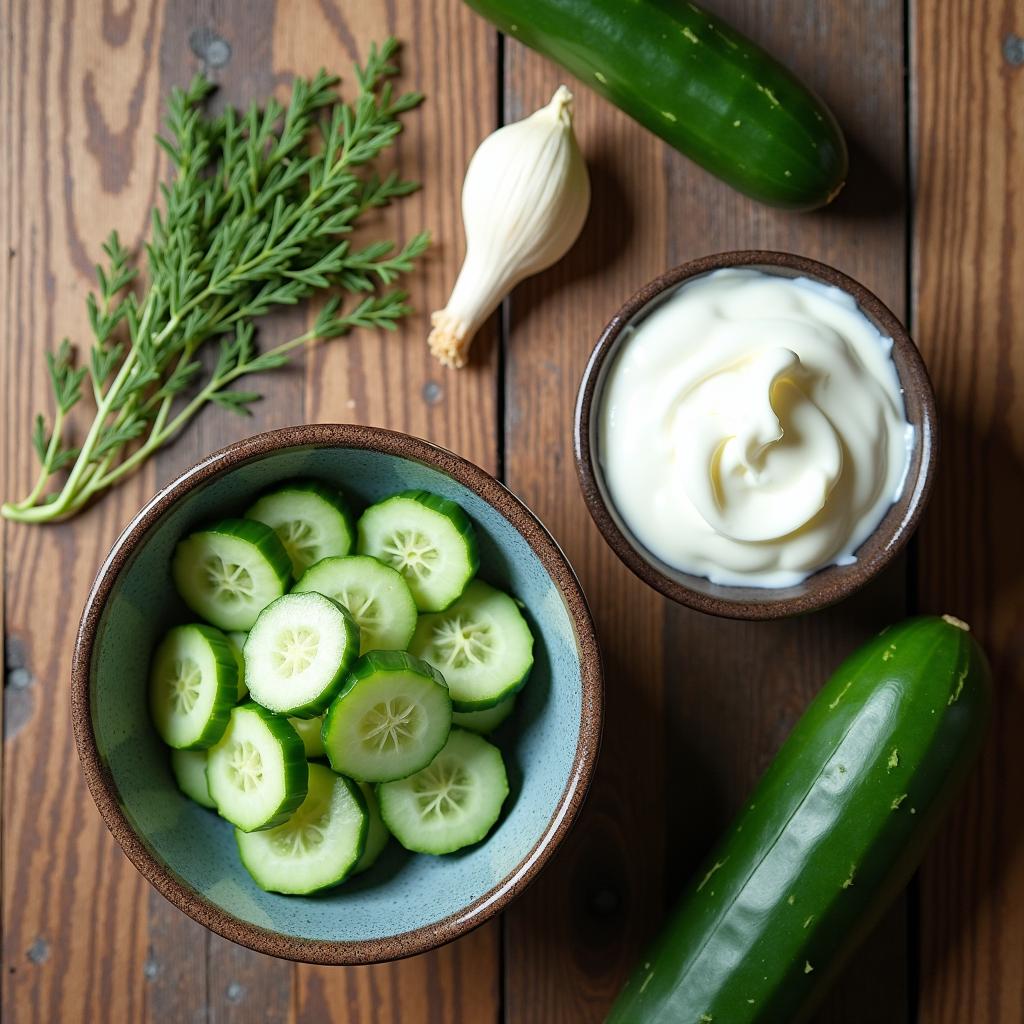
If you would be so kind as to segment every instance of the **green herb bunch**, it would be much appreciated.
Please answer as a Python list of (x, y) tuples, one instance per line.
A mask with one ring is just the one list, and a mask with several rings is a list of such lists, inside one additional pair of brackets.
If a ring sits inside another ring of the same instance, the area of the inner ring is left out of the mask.
[[(420, 233), (401, 248), (386, 240), (355, 248), (347, 237), (364, 214), (416, 189), (417, 183), (374, 173), (371, 165), (401, 131), (400, 115), (422, 101), (419, 93), (394, 94), (390, 82), (397, 44), (394, 38), (370, 50), (365, 66), (356, 68), (358, 95), (351, 105), (336, 94), (338, 79), (321, 72), (311, 80), (296, 79), (286, 109), (273, 100), (240, 114), (230, 108), (214, 119), (202, 107), (214, 86), (198, 75), (187, 90), (175, 90), (170, 98), (166, 137), (158, 139), (176, 168), (172, 182), (161, 186), (162, 208), (153, 210), (151, 240), (146, 247), (147, 285), (135, 287), (137, 272), (115, 231), (103, 247), (108, 264), (96, 268), (99, 290), (88, 298), (88, 317), (95, 338), (87, 365), (77, 365), (68, 340), (46, 356), (55, 409), (51, 424), (38, 415), (32, 437), (42, 467), (36, 484), (24, 500), (1, 506), (4, 517), (32, 523), (65, 519), (134, 470), (172, 438), (210, 401), (243, 414), (259, 394), (229, 388), (240, 376), (285, 366), (292, 352), (310, 342), (339, 336), (356, 327), (392, 329), (409, 310), (404, 292), (389, 288), (427, 247), (428, 235)], [(277, 307), (293, 305), (328, 288), (341, 288), (358, 296), (347, 310), (332, 296), (306, 332), (261, 353), (254, 344), (254, 320)], [(77, 446), (69, 440), (68, 415), (90, 391), (97, 409), (91, 425)], [(213, 368), (204, 370), (199, 351), (210, 342), (219, 346)], [(50, 483), (64, 469), (68, 474), (58, 488)]]

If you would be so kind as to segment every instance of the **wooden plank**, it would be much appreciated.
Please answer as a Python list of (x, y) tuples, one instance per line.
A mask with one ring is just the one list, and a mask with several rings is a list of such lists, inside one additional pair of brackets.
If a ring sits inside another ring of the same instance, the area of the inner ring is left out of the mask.
[[(144, 999), (146, 885), (107, 835), (78, 770), (70, 726), (67, 671), (79, 611), (100, 558), (153, 483), (146, 473), (69, 527), (45, 529), (2, 524), (8, 565), (26, 568), (5, 576), (7, 643), (12, 666), (4, 748), (3, 1019), (33, 1021), (140, 1020)], [(27, 5), (4, 0), (0, 113), (6, 157), (0, 169), (0, 223), (5, 236), (2, 262), (4, 495), (21, 496), (36, 468), (27, 437), (33, 413), (49, 407), (42, 353), (66, 334), (83, 340), (85, 292), (92, 286), (90, 263), (100, 256), (100, 242), (116, 223), (129, 245), (137, 242), (152, 195), (159, 159), (150, 139), (157, 122), (158, 68), (152, 56), (161, 19), (155, 3), (144, 3), (104, 24), (102, 7), (52, 0)]]
[[(345, 67), (353, 57), (364, 55), (369, 41), (393, 34), (403, 40), (403, 83), (426, 93), (425, 105), (408, 119), (396, 151), (399, 172), (423, 182), (423, 190), (384, 216), (390, 238), (395, 230), (404, 238), (426, 227), (435, 237), (429, 258), (407, 282), (417, 313), (395, 334), (365, 335), (324, 348), (306, 363), (306, 417), (310, 420), (372, 423), (417, 434), (455, 450), (493, 472), (497, 466), (496, 384), (497, 362), (493, 327), (480, 340), (479, 358), (469, 374), (446, 374), (425, 349), (429, 311), (443, 306), (457, 273), (462, 250), (460, 186), (465, 165), (478, 142), (495, 126), (497, 110), (495, 63), (496, 35), (455, 0), (427, 4), (404, 0), (385, 5), (350, 2), (304, 6), (302, 19), (279, 18), (274, 31), (274, 66), (283, 68)], [(344, 1018), (347, 1024), (417, 1024), (428, 1021), (474, 1024), (499, 1018), (500, 931), (496, 922), (446, 949), (394, 964), (355, 969), (297, 968), (296, 1011), (299, 1022)], [(446, 60), (455, 39), (458, 43), (458, 59)]]
[(943, 429), (940, 475), (920, 536), (920, 604), (923, 611), (954, 613), (969, 622), (990, 656), (997, 689), (995, 719), (983, 760), (928, 856), (920, 876), (920, 1021), (924, 1024), (1015, 1024), (1024, 1018), (1024, 858), (1020, 810), (1024, 805), (1024, 765), (1019, 757), (1020, 723), (1024, 718), (1024, 540), (1019, 519), (1024, 497), (1024, 254), (1024, 131), (1024, 11), (1016, 0), (916, 0), (912, 42), (915, 89), (914, 325), (936, 388)]
[[(208, 1019), (216, 1024), (251, 1020), (256, 1013), (269, 1024), (290, 1020), (293, 999), (294, 965), (250, 951), (212, 934), (173, 907), (155, 891), (148, 892), (148, 926), (146, 1019), (153, 1022)], [(252, 0), (244, 4), (218, 5), (206, 2), (187, 5), (166, 4), (159, 48), (161, 99), (165, 100), (172, 87), (185, 85), (195, 72), (202, 69), (219, 87), (212, 102), (215, 109), (229, 103), (239, 108), (270, 95), (280, 83), (268, 26), (274, 22), (276, 4), (271, 0)], [(251, 433), (303, 420), (304, 407), (301, 369), (263, 375), (256, 388), (265, 398), (254, 406), (252, 419), (223, 414), (223, 409), (209, 409), (170, 447), (156, 455), (154, 471), (158, 483), (166, 482), (209, 452)], [(304, 314), (294, 311), (275, 316), (261, 331), (261, 341), (282, 340), (304, 330)]]
[[(661, 144), (593, 95), (569, 81), (577, 99), (575, 124), (592, 173), (592, 212), (581, 239), (561, 265), (516, 290), (509, 304), (509, 334), (506, 352), (506, 481), (544, 520), (576, 568), (590, 600), (606, 661), (606, 724), (602, 753), (582, 823), (569, 836), (557, 857), (506, 915), (505, 970), (506, 1021), (582, 1022), (598, 1019), (661, 911), (663, 863), (658, 853), (666, 839), (659, 809), (664, 805), (665, 748), (658, 738), (665, 711), (661, 641), (664, 603), (619, 564), (590, 522), (577, 491), (571, 453), (571, 423), (576, 388), (591, 344), (618, 300), (663, 269), (667, 242), (665, 208), (667, 190)], [(565, 76), (509, 40), (506, 52), (506, 120), (516, 120), (543, 104)], [(635, 194), (649, 197), (641, 207), (632, 200)], [(633, 779), (646, 780), (639, 794)]]
[[(494, 925), (446, 951), (405, 964), (356, 972), (303, 969), (251, 953), (206, 933), (151, 892), (124, 859), (100, 822), (74, 766), (64, 681), (78, 611), (100, 556), (147, 494), (204, 453), (247, 433), (305, 419), (359, 419), (423, 433), (494, 469), (497, 464), (494, 344), (481, 343), (482, 363), (449, 388), (426, 353), (424, 317), (396, 337), (355, 337), (319, 351), (308, 367), (259, 382), (267, 397), (249, 423), (212, 411), (134, 480), (71, 525), (48, 531), (4, 525), (5, 551), (34, 571), (6, 581), (10, 676), (4, 845), (4, 1010), (12, 1019), (39, 1020), (291, 1020), (294, 1011), (369, 980), (388, 991), (395, 1019), (489, 1019), (498, 1017), (498, 930)], [(20, 159), (5, 164), (0, 199), (10, 257), (3, 262), (5, 336), (21, 343), (5, 346), (5, 494), (26, 490), (32, 468), (23, 434), (33, 412), (47, 403), (40, 351), (63, 333), (81, 332), (83, 299), (101, 239), (115, 223), (131, 245), (140, 241), (162, 164), (151, 141), (165, 92), (204, 64), (234, 104), (265, 93), (290, 73), (312, 73), (321, 64), (346, 73), (370, 40), (394, 31), (414, 42), (406, 54), (407, 79), (431, 93), (430, 120), (415, 114), (399, 155), (403, 172), (426, 181), (424, 194), (382, 220), (405, 238), (424, 225), (436, 230), (440, 241), (412, 296), (421, 312), (442, 304), (459, 256), (457, 179), (472, 147), (494, 125), (496, 82), (487, 69), (495, 38), (479, 25), (467, 30), (475, 59), (450, 65), (436, 60), (439, 45), (470, 20), (455, 1), (427, 12), (414, 4), (325, 3), (282, 9), (273, 4), (142, 4), (103, 21), (102, 9), (76, 10), (69, 1), (24, 6), (6, 0), (1, 122)], [(282, 337), (302, 319), (277, 318), (263, 337)], [(468, 89), (486, 101), (461, 105), (452, 98)], [(365, 1002), (366, 1019), (381, 1020), (372, 1001)]]
[[(432, 233), (433, 245), (415, 273), (404, 281), (416, 313), (396, 333), (357, 337), (323, 350), (306, 364), (307, 418), (316, 421), (350, 421), (372, 424), (413, 433), (450, 448), (493, 472), (497, 466), (496, 384), (497, 360), (495, 323), (482, 331), (474, 365), (464, 374), (447, 374), (426, 349), (430, 311), (444, 306), (459, 269), (464, 245), (461, 218), (461, 182), (467, 162), (481, 139), (495, 127), (497, 114), (496, 35), (457, 0), (421, 4), (415, 0), (398, 0), (382, 5), (349, 0), (344, 4), (324, 3), (320, 17), (304, 7), (304, 20), (280, 19), (275, 35), (275, 59), (281, 67), (347, 66), (351, 53), (364, 53), (367, 43), (391, 33), (402, 40), (403, 85), (426, 93), (425, 105), (409, 116), (395, 150), (399, 172), (422, 183), (423, 189), (383, 216), (391, 235), (407, 237), (424, 228)], [(446, 59), (455, 45), (459, 59)]]
[(307, 1024), (337, 1021), (347, 1024), (484, 1024), (500, 1020), (500, 927), (496, 922), (438, 950), (391, 964), (352, 968), (299, 967), (296, 1013), (298, 1021)]
[[(607, 725), (598, 776), (581, 823), (557, 860), (506, 916), (506, 997), (509, 1022), (599, 1020), (669, 903), (737, 808), (805, 705), (840, 656), (904, 610), (904, 568), (897, 567), (862, 596), (831, 612), (785, 623), (742, 624), (703, 617), (661, 601), (620, 566), (588, 521), (571, 469), (571, 423), (575, 391), (588, 352), (604, 323), (630, 292), (666, 267), (714, 250), (757, 247), (788, 249), (831, 262), (877, 291), (899, 313), (905, 309), (905, 254), (902, 5), (893, 1), (824, 6), (803, 0), (751, 5), (740, 0), (720, 0), (712, 6), (783, 59), (824, 95), (843, 123), (853, 148), (851, 184), (832, 210), (800, 217), (758, 207), (707, 176), (580, 87), (577, 127), (593, 176), (594, 205), (582, 240), (561, 265), (517, 290), (510, 301), (507, 377), (507, 478), (563, 542), (594, 605), (607, 663)], [(821, 1021), (907, 1021), (903, 910), (897, 907), (821, 1014)], [(541, 104), (565, 74), (510, 41), (507, 52), (506, 115), (513, 119)]]

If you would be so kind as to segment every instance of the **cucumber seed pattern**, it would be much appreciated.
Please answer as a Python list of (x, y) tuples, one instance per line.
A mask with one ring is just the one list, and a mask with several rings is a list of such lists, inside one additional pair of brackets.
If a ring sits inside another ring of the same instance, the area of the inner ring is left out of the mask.
[(316, 561), (321, 540), (311, 523), (300, 520), (293, 520), (282, 523), (276, 527), (276, 532), (293, 564), (299, 569), (304, 569)]
[(486, 663), (493, 654), (495, 641), (490, 624), (457, 614), (443, 620), (433, 628), (432, 644), (442, 668), (462, 668)]
[(261, 755), (255, 745), (250, 740), (232, 743), (228, 764), (228, 777), (235, 786), (245, 792), (250, 792), (254, 790), (263, 782), (263, 768)]
[(213, 591), (214, 598), (228, 602), (237, 601), (248, 601), (253, 597), (255, 586), (252, 576), (245, 567), (224, 561), (219, 555), (211, 555), (204, 563), (205, 578), (208, 588)]
[(199, 697), (201, 678), (201, 673), (198, 665), (190, 659), (177, 659), (172, 663), (169, 684), (169, 700), (175, 713), (187, 714), (192, 711)]
[(320, 640), (319, 632), (306, 626), (284, 628), (278, 636), (272, 657), (276, 669), (285, 677), (291, 677), (300, 674), (310, 666), (316, 656)]
[(363, 718), (362, 736), (364, 744), (381, 752), (389, 749), (397, 751), (406, 742), (420, 734), (423, 728), (423, 712), (417, 704), (404, 701), (402, 698), (394, 698), (375, 705)]
[(438, 553), (431, 540), (427, 535), (417, 530), (398, 530), (389, 536), (382, 546), (382, 553), (386, 561), (403, 574), (417, 578), (423, 578), (430, 575), (439, 557)]
[(418, 773), (412, 780), (412, 787), (415, 794), (421, 815), (425, 818), (435, 817), (443, 818), (461, 810), (463, 801), (471, 789), (472, 779), (464, 767), (456, 760), (439, 756), (431, 765)]
[(328, 595), (347, 610), (361, 629), (372, 629), (381, 624), (381, 613), (374, 596), (355, 588), (340, 588)]
[(313, 807), (308, 809), (303, 805), (285, 825), (279, 827), (273, 831), (271, 841), (277, 853), (283, 856), (293, 856), (310, 852), (323, 843), (330, 816), (330, 808), (318, 800)]

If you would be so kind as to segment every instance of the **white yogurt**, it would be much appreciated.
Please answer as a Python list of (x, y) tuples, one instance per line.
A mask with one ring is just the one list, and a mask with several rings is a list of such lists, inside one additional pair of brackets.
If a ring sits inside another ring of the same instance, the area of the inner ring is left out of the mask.
[(881, 335), (847, 292), (804, 279), (792, 279), (747, 269), (724, 269), (686, 283), (626, 333), (603, 386), (598, 422), (598, 453), (611, 502), (637, 540), (668, 566), (727, 585), (784, 588), (829, 565), (850, 562), (904, 488), (913, 442), (889, 340)]

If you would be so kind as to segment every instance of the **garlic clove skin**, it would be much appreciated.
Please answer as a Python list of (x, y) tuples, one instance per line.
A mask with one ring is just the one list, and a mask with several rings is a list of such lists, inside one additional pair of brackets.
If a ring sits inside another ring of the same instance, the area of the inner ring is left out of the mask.
[(428, 339), (431, 352), (446, 366), (463, 367), (474, 334), (518, 282), (554, 264), (565, 255), (581, 231), (589, 209), (590, 187), (587, 169), (573, 131), (573, 95), (563, 84), (556, 90), (549, 104), (521, 121), (502, 127), (484, 140), (471, 158), (463, 187), (462, 206), (467, 242), (466, 256), (447, 306), (431, 315), (432, 329)]

